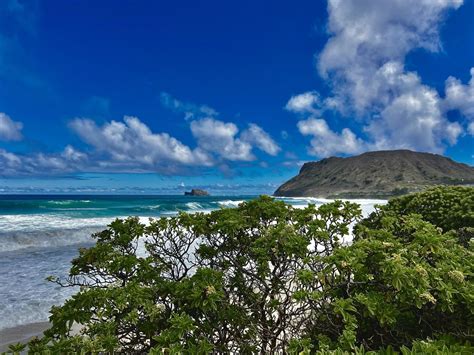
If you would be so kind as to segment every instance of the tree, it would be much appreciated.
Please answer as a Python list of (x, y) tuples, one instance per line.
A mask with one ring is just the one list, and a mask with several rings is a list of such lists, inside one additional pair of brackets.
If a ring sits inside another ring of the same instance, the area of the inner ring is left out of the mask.
[[(466, 341), (472, 340), (473, 300), (473, 263), (471, 243), (460, 243), (457, 234), (441, 230), (418, 215), (393, 213), (392, 208), (382, 209), (356, 227), (354, 243), (347, 243), (348, 231), (361, 217), (359, 205), (338, 201), (318, 207), (311, 205), (302, 210), (264, 196), (233, 209), (223, 209), (206, 214), (181, 214), (175, 217), (152, 220), (146, 226), (136, 218), (115, 221), (105, 230), (95, 235), (96, 246), (80, 250), (80, 256), (73, 261), (69, 277), (65, 280), (50, 278), (64, 287), (79, 287), (78, 292), (62, 306), (52, 308), (50, 321), (52, 325), (43, 338), (32, 341), (28, 345), (31, 352), (103, 351), (192, 353), (317, 352), (321, 354), (399, 349), (407, 353), (421, 349), (472, 349)], [(79, 333), (71, 331), (78, 326), (82, 329)]]

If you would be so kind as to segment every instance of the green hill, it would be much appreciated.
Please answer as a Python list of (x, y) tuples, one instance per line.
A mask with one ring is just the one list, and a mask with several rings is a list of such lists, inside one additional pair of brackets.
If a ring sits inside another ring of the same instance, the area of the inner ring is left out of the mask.
[(463, 185), (474, 184), (474, 167), (456, 162), (449, 158), (436, 154), (415, 152), (408, 150), (395, 150), (391, 151), (376, 151), (364, 153), (360, 155), (345, 158), (335, 157), (326, 158), (316, 162), (308, 162), (303, 165), (298, 175), (281, 185), (275, 192), (274, 196), (301, 196), (324, 197), (332, 198), (336, 197), (357, 198), (383, 198), (421, 190), (431, 185)]

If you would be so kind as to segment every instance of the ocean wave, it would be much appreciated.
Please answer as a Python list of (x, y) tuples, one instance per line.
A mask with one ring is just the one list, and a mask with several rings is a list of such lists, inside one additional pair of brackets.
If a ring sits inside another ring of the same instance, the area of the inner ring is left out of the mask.
[(226, 208), (233, 207), (237, 207), (242, 203), (246, 201), (240, 200), (225, 200), (223, 201), (219, 201), (217, 202), (220, 207), (224, 207)]
[(51, 208), (51, 210), (56, 211), (100, 211), (107, 210), (107, 208), (93, 207), (74, 207), (70, 208)]
[(93, 242), (91, 235), (96, 232), (100, 231), (102, 228), (98, 227), (93, 227), (77, 229), (63, 229), (39, 231), (31, 231), (29, 232), (23, 231), (4, 233), (0, 233), (0, 252), (8, 252), (28, 248), (45, 248), (65, 246), (89, 243)]
[[(42, 248), (64, 246), (80, 244), (92, 242), (91, 234), (105, 229), (111, 222), (117, 218), (126, 218), (126, 216), (121, 216), (105, 218), (70, 218), (63, 216), (39, 215), (18, 215), (14, 216), (0, 216), (0, 253), (5, 252), (28, 248)], [(141, 223), (148, 225), (150, 221), (150, 217), (140, 216), (139, 219)]]
[[(62, 213), (0, 215), (0, 252), (33, 247), (43, 247), (63, 245), (71, 245), (90, 241), (90, 234), (103, 229), (116, 218), (125, 218), (129, 215), (134, 215), (129, 211), (119, 210), (116, 216), (100, 217), (75, 217)], [(219, 207), (224, 208), (234, 208), (239, 206), (244, 200), (229, 200), (207, 202), (191, 202), (175, 205), (169, 205), (170, 209), (164, 209), (158, 205), (143, 206), (135, 215), (139, 215), (142, 223), (149, 224), (150, 211), (160, 209), (155, 218), (173, 216), (183, 210), (191, 213), (198, 212), (209, 212)], [(278, 198), (292, 205), (296, 208), (303, 208), (310, 203), (321, 205), (332, 200), (312, 198)], [(374, 209), (374, 205), (387, 203), (385, 200), (348, 200), (360, 204), (363, 216), (368, 216)]]
[[(296, 208), (305, 208), (309, 204), (314, 204), (318, 206), (335, 201), (333, 199), (329, 199), (309, 197), (277, 197), (276, 199), (284, 202), (291, 205)], [(387, 203), (387, 200), (373, 199), (341, 199), (342, 201), (346, 201), (358, 204), (360, 205), (363, 217), (366, 217), (375, 210), (375, 205), (383, 205)]]
[(276, 197), (277, 200), (283, 201), (291, 205), (306, 205), (310, 204), (321, 205), (327, 203), (333, 202), (334, 200), (322, 198), (310, 197)]
[(91, 201), (89, 200), (51, 200), (47, 201), (47, 204), (58, 205), (65, 205), (76, 204), (87, 203), (91, 203)]
[(105, 226), (115, 219), (114, 217), (90, 218), (75, 218), (61, 214), (28, 214), (22, 215), (19, 214), (15, 215), (0, 215), (0, 229), (1, 233), (18, 232), (43, 231), (48, 230), (62, 230), (79, 229), (85, 227)]
[(203, 206), (200, 204), (196, 202), (189, 202), (184, 205), (188, 208), (186, 209), (193, 210), (199, 210), (203, 209)]
[(73, 200), (51, 200), (46, 202), (49, 204), (56, 205), (65, 205), (70, 204), (74, 202)]

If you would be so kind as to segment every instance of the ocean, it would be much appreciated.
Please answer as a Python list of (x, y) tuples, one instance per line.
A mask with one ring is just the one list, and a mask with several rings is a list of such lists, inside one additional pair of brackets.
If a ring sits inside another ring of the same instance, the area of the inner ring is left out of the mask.
[[(150, 217), (173, 216), (180, 211), (191, 212), (204, 212), (227, 207), (235, 207), (242, 202), (256, 197), (254, 196), (201, 197), (191, 196), (95, 196), (37, 195), (33, 196), (21, 195), (0, 195), (0, 330), (30, 323), (47, 321), (51, 306), (60, 304), (76, 291), (70, 288), (62, 288), (45, 280), (49, 275), (66, 276), (70, 267), (70, 261), (78, 255), (78, 248), (94, 245), (91, 234), (105, 228), (113, 219), (130, 216), (139, 216), (145, 221)], [(331, 200), (311, 198), (277, 198), (295, 206), (303, 207), (310, 203), (321, 205)], [(382, 200), (353, 200), (361, 205), (364, 215), (370, 213), (376, 204), (384, 204)]]

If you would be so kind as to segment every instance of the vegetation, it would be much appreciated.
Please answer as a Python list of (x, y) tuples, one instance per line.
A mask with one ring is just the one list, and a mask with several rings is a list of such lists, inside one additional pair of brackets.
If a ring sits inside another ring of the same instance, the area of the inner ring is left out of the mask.
[[(473, 271), (474, 265), (472, 242), (474, 188), (443, 187), (394, 199), (361, 222), (359, 205), (338, 201), (318, 207), (311, 205), (304, 209), (297, 209), (266, 196), (246, 203), (234, 209), (223, 209), (207, 214), (181, 214), (175, 217), (152, 220), (146, 227), (136, 218), (115, 221), (105, 230), (95, 235), (97, 242), (94, 247), (82, 250), (73, 262), (68, 280), (50, 279), (63, 286), (80, 286), (77, 293), (62, 306), (52, 308), (50, 321), (52, 325), (43, 338), (31, 341), (28, 346), (30, 352), (91, 352), (164, 353), (261, 353), (374, 354), (473, 353), (474, 297)], [(355, 222), (354, 241), (347, 244), (347, 233)], [(75, 325), (80, 325), (80, 332), (73, 332)], [(17, 352), (25, 345), (12, 346)]]
[(414, 214), (419, 214), (425, 220), (440, 228), (445, 232), (462, 228), (474, 227), (474, 195), (472, 187), (458, 186), (438, 186), (419, 193), (407, 195), (403, 197), (390, 200), (387, 206), (372, 215), (366, 222), (371, 223), (376, 222), (376, 226), (380, 226), (380, 219), (389, 214), (396, 216)]

